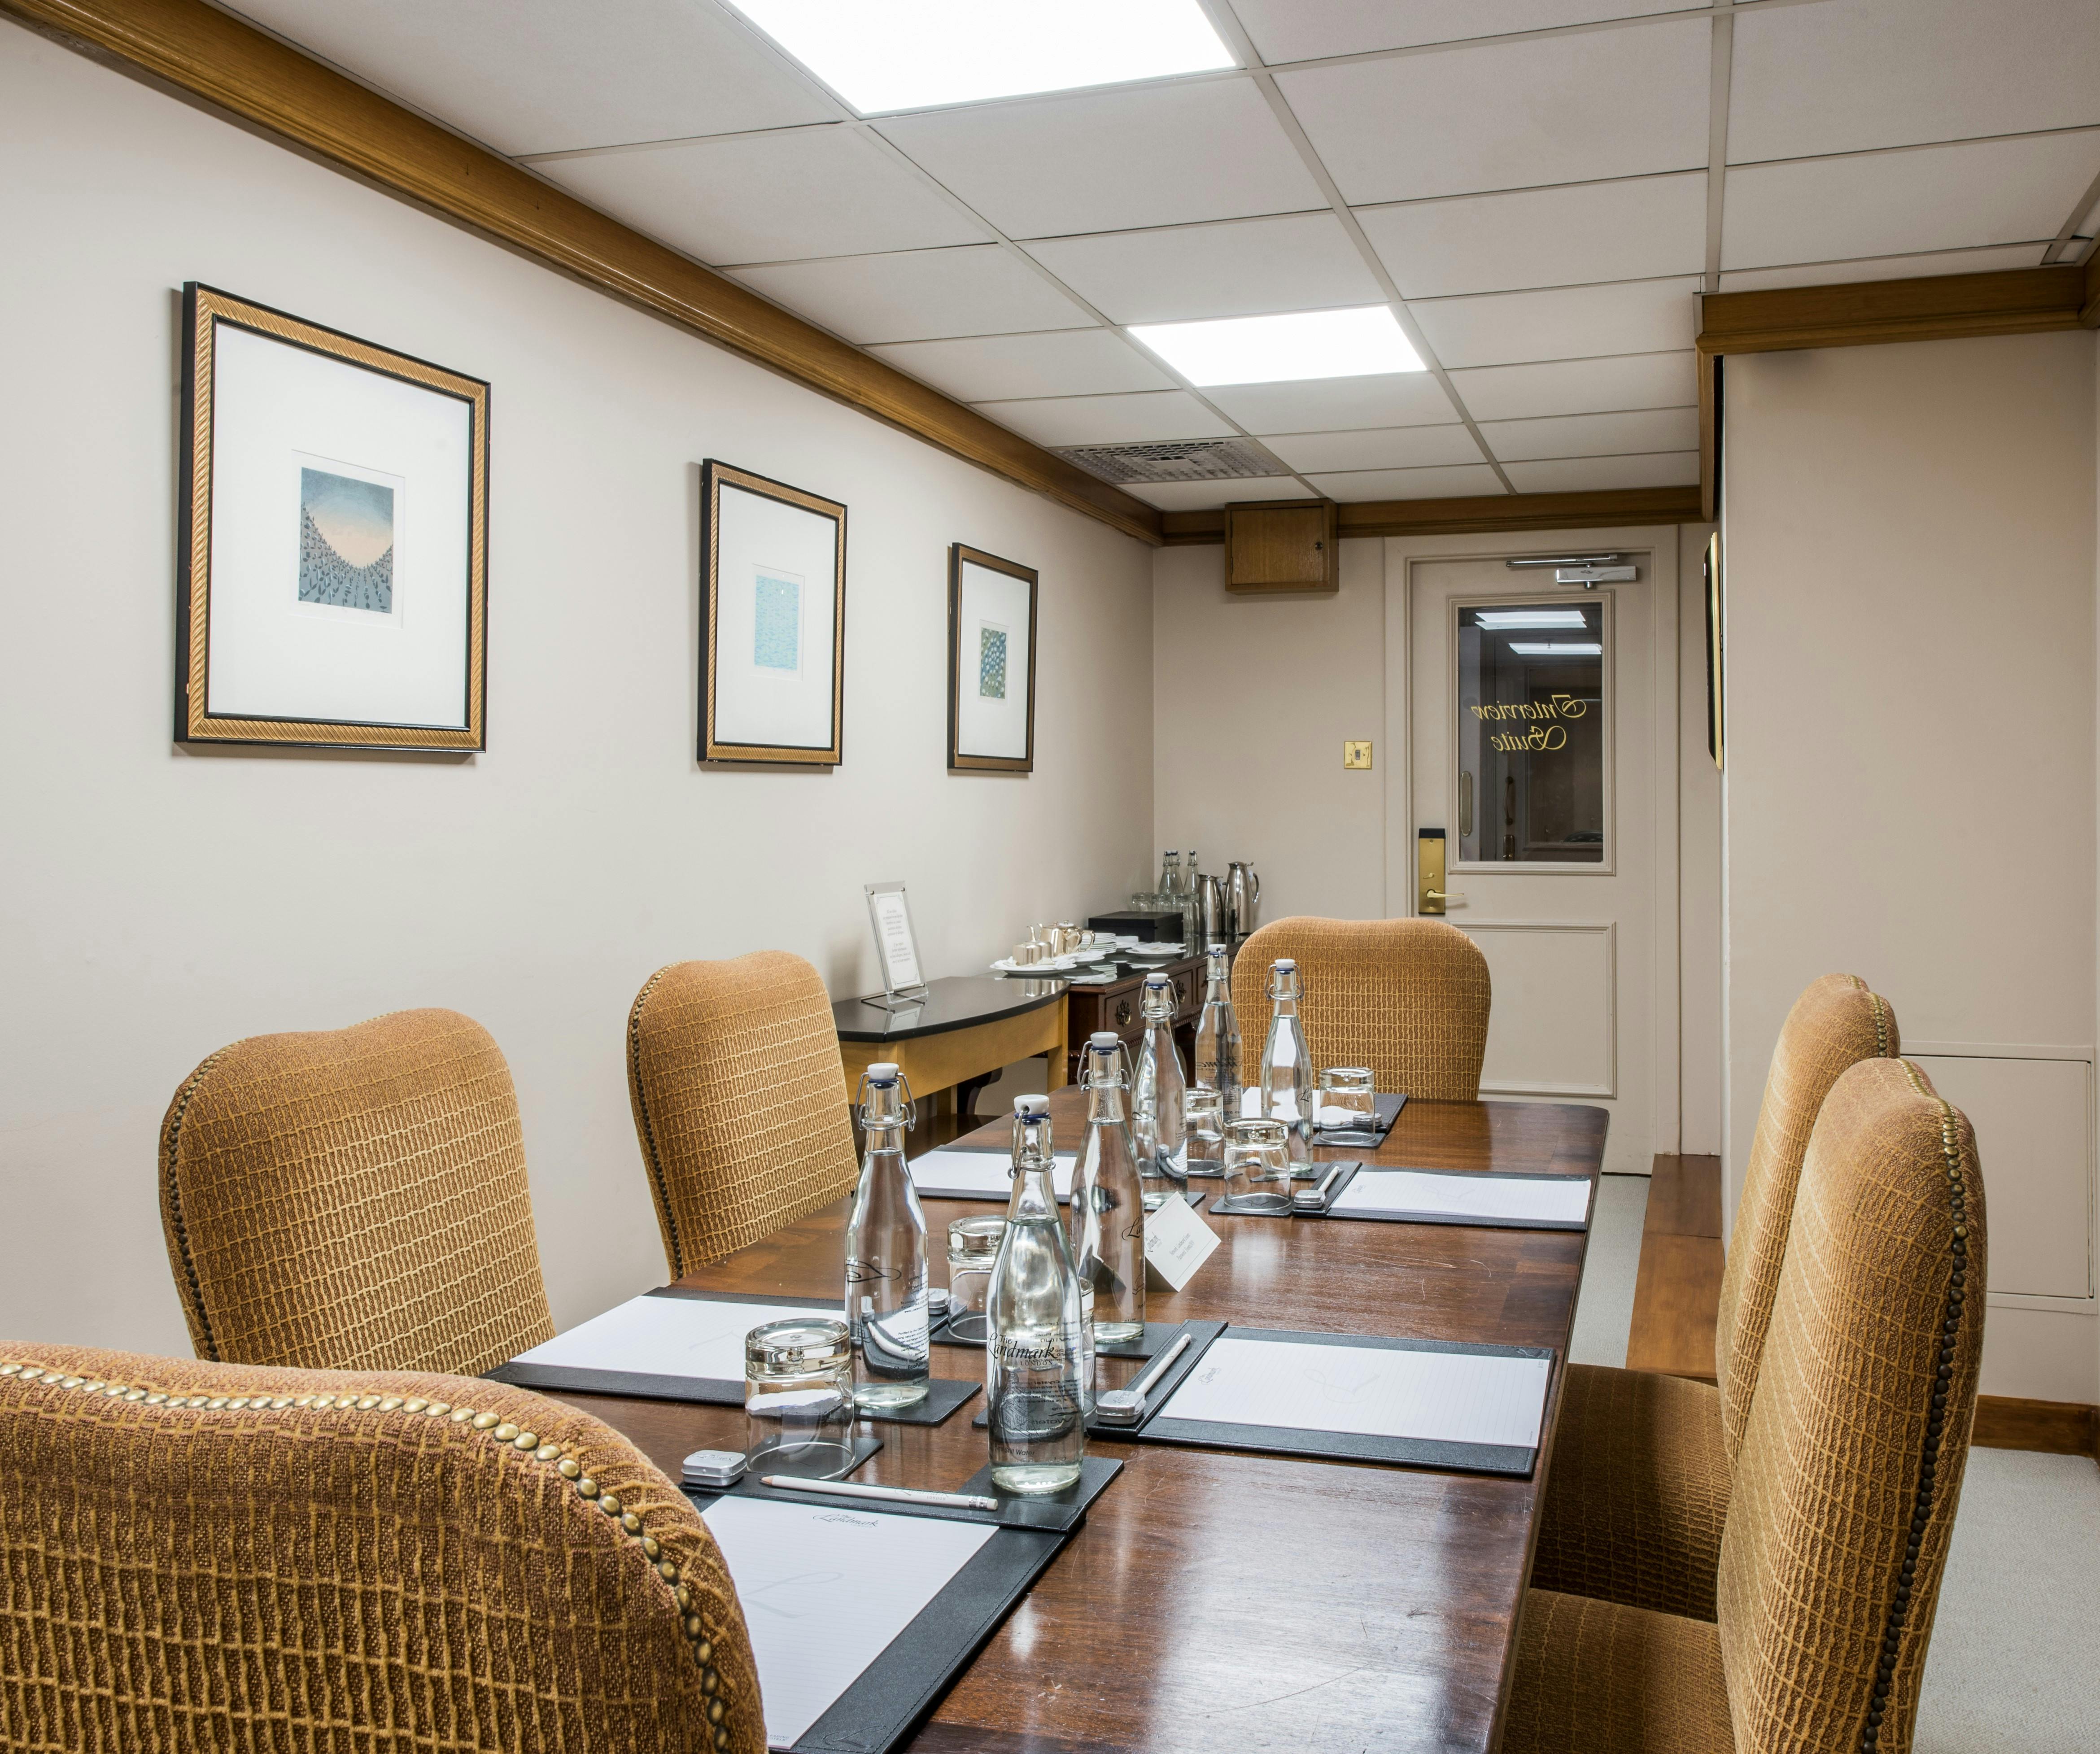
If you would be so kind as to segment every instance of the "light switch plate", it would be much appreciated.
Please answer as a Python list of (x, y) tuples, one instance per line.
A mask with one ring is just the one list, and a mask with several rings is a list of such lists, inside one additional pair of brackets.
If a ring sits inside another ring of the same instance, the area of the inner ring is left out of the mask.
[(1354, 769), (1368, 769), (1373, 767), (1373, 743), (1370, 741), (1344, 740), (1344, 768)]

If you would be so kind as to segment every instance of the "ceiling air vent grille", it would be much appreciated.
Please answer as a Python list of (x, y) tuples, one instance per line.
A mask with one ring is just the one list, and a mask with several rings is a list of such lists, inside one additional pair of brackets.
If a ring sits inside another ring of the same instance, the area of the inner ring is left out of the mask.
[(1060, 447), (1055, 452), (1100, 478), (1116, 484), (1223, 480), (1280, 476), (1290, 473), (1273, 455), (1252, 439), (1237, 438)]

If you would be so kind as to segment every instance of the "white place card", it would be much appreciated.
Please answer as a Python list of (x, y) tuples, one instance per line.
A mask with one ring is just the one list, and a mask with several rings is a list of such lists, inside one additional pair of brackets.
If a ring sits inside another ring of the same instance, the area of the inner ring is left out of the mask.
[(1517, 1220), (1581, 1224), (1586, 1219), (1591, 1185), (1588, 1178), (1533, 1178), (1505, 1174), (1480, 1175), (1447, 1174), (1419, 1170), (1366, 1168), (1358, 1171), (1331, 1205), (1330, 1211), (1479, 1219), (1485, 1223)]
[[(909, 1166), (915, 1188), (922, 1197), (950, 1197), (1007, 1201), (1012, 1194), (1012, 1179), (1010, 1156), (1002, 1152), (975, 1152), (940, 1148), (911, 1160)], [(1069, 1201), (1077, 1153), (1059, 1152), (1053, 1156), (1052, 1184), (1057, 1200)]]
[(1151, 1289), (1179, 1292), (1219, 1245), (1219, 1236), (1185, 1200), (1177, 1188), (1160, 1208), (1145, 1216), (1145, 1247), (1147, 1283)]
[(886, 1514), (837, 1501), (806, 1505), (726, 1496), (700, 1513), (722, 1552), (742, 1606), (757, 1670), (770, 1747), (791, 1749), (998, 1531), (995, 1525)]
[(768, 1322), (800, 1316), (842, 1320), (840, 1307), (797, 1306), (641, 1295), (522, 1354), (513, 1363), (742, 1382), (745, 1380), (744, 1338), (752, 1329)]
[(1161, 1410), (1158, 1417), (1459, 1443), (1536, 1448), (1551, 1367), (1551, 1359), (1238, 1338), (1229, 1333), (1215, 1341)]

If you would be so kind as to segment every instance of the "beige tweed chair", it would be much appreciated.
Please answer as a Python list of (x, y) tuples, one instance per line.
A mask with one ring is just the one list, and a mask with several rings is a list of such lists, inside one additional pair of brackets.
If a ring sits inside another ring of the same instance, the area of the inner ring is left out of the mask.
[(673, 1278), (735, 1251), (851, 1191), (858, 1174), (841, 1058), (828, 996), (815, 969), (803, 959), (783, 952), (758, 952), (731, 960), (682, 962), (659, 970), (638, 994), (629, 1014), (628, 1068), (633, 1113)]
[(1888, 1004), (1854, 976), (1828, 975), (1811, 984), (1793, 1007), (1776, 1046), (1725, 1269), (1717, 1338), (1718, 1386), (1650, 1373), (1583, 1365), (1569, 1365), (1542, 1503), (1533, 1586), (1711, 1620), (1732, 1458), (1749, 1414), (1804, 1155), (1817, 1117), (1834, 1082), (1857, 1061), (1899, 1053), (1898, 1025)]
[(522, 1390), (443, 1375), (304, 1371), (0, 1342), (0, 1747), (148, 1754), (214, 1754), (230, 1748), (439, 1749), (545, 1754), (757, 1754), (765, 1746), (759, 1687), (740, 1606), (717, 1547), (683, 1494), (623, 1437), (591, 1417)]
[(1967, 1452), (1982, 1348), (1987, 1273), (1984, 1194), (1970, 1126), (1908, 1061), (1871, 1058), (1853, 1065), (1832, 1086), (1807, 1154), (1754, 1395), (1743, 1417), (1718, 1575), (1716, 1624), (1537, 1589), (1527, 1593), (1519, 1629), (1502, 1751), (1514, 1754), (1907, 1754)]
[(455, 1011), (426, 1010), (393, 1013), (341, 1030), (250, 1038), (212, 1055), (181, 1085), (163, 1122), (160, 1148), (162, 1214), (170, 1263), (198, 1356), (223, 1362), (341, 1369), (439, 1370), (475, 1376), (553, 1336), (533, 1223), (515, 1093), (505, 1061), (486, 1030)]
[(1409, 918), (1358, 922), (1296, 916), (1263, 926), (1249, 936), (1233, 960), (1233, 997), (1248, 1070), (1255, 1064), (1266, 1040), (1272, 1009), (1268, 994), (1271, 963), (1283, 957), (1297, 959), (1304, 993), (1299, 1010), (1315, 1066), (1361, 1065), (1374, 1071), (1378, 1089), (1425, 1100), (1477, 1101), (1491, 1001), (1489, 970), (1480, 951), (1461, 931), (1440, 920)]

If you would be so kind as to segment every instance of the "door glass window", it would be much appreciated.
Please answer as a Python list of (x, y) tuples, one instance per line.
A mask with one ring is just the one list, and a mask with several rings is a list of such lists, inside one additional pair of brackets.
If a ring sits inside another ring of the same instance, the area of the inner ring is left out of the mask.
[(1608, 702), (1606, 694), (1608, 597), (1523, 605), (1502, 602), (1457, 606), (1454, 747), (1457, 752), (1457, 817), (1460, 862), (1601, 864), (1605, 857)]

